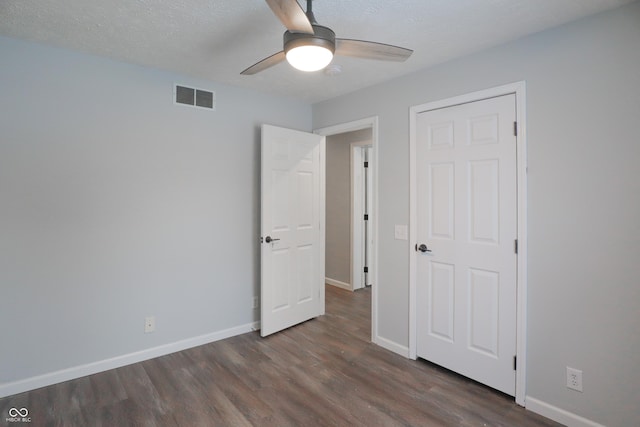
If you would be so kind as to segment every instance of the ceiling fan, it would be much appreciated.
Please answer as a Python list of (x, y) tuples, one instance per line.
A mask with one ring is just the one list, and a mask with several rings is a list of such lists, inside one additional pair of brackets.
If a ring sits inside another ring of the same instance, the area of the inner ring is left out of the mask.
[(326, 67), (331, 61), (334, 54), (344, 56), (378, 60), (403, 62), (409, 58), (413, 52), (411, 49), (375, 42), (359, 40), (336, 38), (334, 32), (329, 28), (318, 24), (312, 10), (312, 0), (307, 0), (307, 9), (306, 14), (296, 0), (265, 0), (273, 12), (277, 16), (287, 29), (284, 34), (284, 49), (260, 61), (241, 72), (242, 75), (252, 75), (278, 64), (286, 59), (292, 66), (303, 71), (316, 71)]

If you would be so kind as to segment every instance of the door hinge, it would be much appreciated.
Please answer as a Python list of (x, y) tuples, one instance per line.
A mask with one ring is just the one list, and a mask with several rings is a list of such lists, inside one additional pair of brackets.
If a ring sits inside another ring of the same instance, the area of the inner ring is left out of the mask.
[(514, 136), (518, 136), (518, 128), (517, 123), (515, 120), (513, 123), (513, 128)]
[(370, 162), (366, 161), (364, 163), (364, 168), (368, 168), (369, 167), (369, 163)]
[(514, 250), (515, 254), (518, 254), (518, 239), (515, 239), (514, 242)]
[(513, 370), (517, 370), (517, 356), (514, 355), (513, 358)]
[(369, 217), (369, 216), (368, 214), (364, 214), (364, 220), (367, 221), (368, 221)]
[(364, 273), (368, 273), (368, 267), (364, 267)]

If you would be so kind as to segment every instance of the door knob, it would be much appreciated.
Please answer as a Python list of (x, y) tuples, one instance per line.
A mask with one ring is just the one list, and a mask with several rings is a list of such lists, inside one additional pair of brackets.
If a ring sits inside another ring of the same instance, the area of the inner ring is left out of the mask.
[(269, 243), (277, 241), (281, 240), (278, 238), (274, 238), (276, 239), (269, 237), (271, 236), (267, 236), (265, 239), (266, 244), (267, 243)]
[(425, 245), (427, 244), (420, 244), (419, 246), (416, 244), (415, 248), (417, 252), (418, 251), (425, 253), (427, 252), (431, 252), (431, 250)]

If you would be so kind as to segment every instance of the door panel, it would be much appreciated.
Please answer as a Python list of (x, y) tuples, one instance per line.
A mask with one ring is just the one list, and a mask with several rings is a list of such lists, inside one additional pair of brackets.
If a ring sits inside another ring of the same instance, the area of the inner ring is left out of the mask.
[(445, 340), (450, 343), (454, 341), (454, 266), (449, 264), (434, 262), (431, 265), (429, 281), (431, 285), (431, 289), (430, 301), (439, 301), (439, 304), (431, 307), (430, 333), (433, 337)]
[[(262, 212), (261, 225), (263, 241), (261, 255), (261, 335), (265, 336), (320, 315), (321, 311), (320, 294), (323, 290), (324, 270), (320, 263), (321, 238), (320, 213), (322, 206), (320, 190), (320, 151), (325, 137), (263, 124), (262, 131)], [(274, 241), (266, 242), (267, 236)]]
[(469, 181), (467, 185), (469, 189), (469, 210), (468, 210), (470, 230), (470, 242), (479, 243), (499, 244), (499, 184), (498, 180), (499, 170), (499, 162), (495, 159), (491, 160), (477, 161), (469, 161), (469, 169), (468, 173)]
[(469, 290), (469, 348), (486, 354), (493, 357), (498, 357), (499, 305), (499, 273), (470, 268), (468, 280)]
[(454, 220), (454, 163), (429, 164), (431, 174), (429, 192), (431, 211), (428, 219), (430, 222), (429, 230), (431, 238), (454, 239)]
[(431, 252), (418, 252), (416, 292), (417, 304), (417, 355), (511, 395), (515, 395), (515, 373), (512, 360), (516, 352), (516, 256), (513, 243), (517, 236), (516, 137), (512, 134), (515, 117), (515, 94), (500, 97), (419, 113), (416, 120), (417, 190), (417, 230), (418, 244), (425, 243)]

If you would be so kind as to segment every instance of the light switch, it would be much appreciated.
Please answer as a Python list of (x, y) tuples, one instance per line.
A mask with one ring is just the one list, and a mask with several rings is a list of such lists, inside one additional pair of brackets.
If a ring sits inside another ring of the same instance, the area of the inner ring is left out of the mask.
[(400, 240), (408, 240), (408, 226), (406, 225), (395, 225), (395, 239)]

